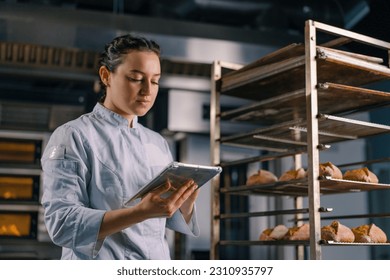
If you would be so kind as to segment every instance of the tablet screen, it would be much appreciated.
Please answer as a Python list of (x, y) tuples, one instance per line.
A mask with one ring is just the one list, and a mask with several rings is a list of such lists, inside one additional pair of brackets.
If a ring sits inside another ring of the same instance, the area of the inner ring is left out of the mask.
[(187, 180), (191, 179), (195, 181), (199, 188), (200, 187), (217, 175), (222, 171), (222, 168), (218, 166), (217, 167), (213, 166), (197, 165), (178, 162), (173, 162), (163, 169), (163, 171), (147, 184), (143, 187), (128, 201), (124, 204), (127, 205), (134, 200), (142, 197), (151, 191), (163, 185), (169, 180), (173, 188), (177, 188), (184, 184)]

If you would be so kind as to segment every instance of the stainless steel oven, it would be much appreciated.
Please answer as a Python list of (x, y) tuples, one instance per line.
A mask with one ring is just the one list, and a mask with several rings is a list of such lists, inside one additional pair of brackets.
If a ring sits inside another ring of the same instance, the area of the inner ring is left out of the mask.
[(38, 212), (29, 210), (30, 211), (14, 211), (7, 210), (3, 211), (0, 211), (0, 239), (22, 239), (35, 239), (37, 236)]
[(2, 203), (35, 202), (39, 202), (40, 182), (40, 174), (8, 174), (0, 174), (0, 202)]
[(42, 151), (49, 137), (48, 133), (0, 130), (0, 259), (55, 259), (60, 257), (60, 249), (51, 242), (46, 230), (43, 219), (43, 210), (40, 204), (41, 192), (41, 174), (42, 174), (40, 162)]

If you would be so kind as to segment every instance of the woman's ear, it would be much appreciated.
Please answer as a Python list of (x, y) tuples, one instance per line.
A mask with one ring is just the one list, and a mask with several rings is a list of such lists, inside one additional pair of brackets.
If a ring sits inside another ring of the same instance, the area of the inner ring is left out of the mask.
[(102, 82), (106, 87), (109, 86), (109, 82), (110, 72), (107, 68), (106, 66), (101, 66), (99, 69), (99, 75)]

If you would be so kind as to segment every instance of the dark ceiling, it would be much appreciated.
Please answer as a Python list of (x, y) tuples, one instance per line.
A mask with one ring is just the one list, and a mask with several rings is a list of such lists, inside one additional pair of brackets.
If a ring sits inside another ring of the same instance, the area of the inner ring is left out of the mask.
[(303, 22), (307, 19), (311, 19), (352, 30), (361, 30), (375, 35), (384, 39), (390, 36), (387, 28), (390, 23), (389, 15), (390, 9), (390, 1), (386, 0), (280, 0), (149, 0), (102, 0), (98, 1), (92, 0), (2, 0), (1, 2), (39, 5), (43, 7), (48, 6), (70, 9), (98, 11), (127, 15), (134, 15), (152, 18), (172, 19), (184, 22), (192, 22), (212, 24), (223, 26), (227, 26), (249, 30), (282, 30), (286, 32), (302, 32)]
[[(94, 49), (95, 51), (117, 31), (132, 30), (143, 33), (160, 34), (164, 36), (178, 36), (184, 38), (195, 38), (218, 39), (255, 45), (267, 45), (278, 48), (291, 43), (303, 42), (304, 23), (307, 18), (350, 30), (379, 39), (390, 41), (390, 1), (386, 0), (232, 0), (57, 0), (0, 0), (0, 41), (6, 44), (16, 38), (18, 42), (39, 44), (62, 48)], [(89, 97), (94, 95), (92, 89), (93, 80), (88, 75), (84, 76), (77, 73), (61, 73), (62, 78), (67, 75), (66, 79), (55, 80), (51, 76), (56, 72), (46, 69), (28, 68), (18, 65), (13, 68), (8, 65), (0, 65), (0, 101), (8, 100), (30, 103), (34, 102), (68, 104), (88, 106)], [(174, 74), (183, 73), (188, 76), (196, 76), (204, 79), (210, 77), (210, 65), (206, 63), (176, 61), (168, 59), (163, 62), (163, 71)], [(79, 78), (86, 77), (86, 83)], [(207, 45), (203, 51), (207, 52)], [(91, 102), (95, 103), (95, 96)]]

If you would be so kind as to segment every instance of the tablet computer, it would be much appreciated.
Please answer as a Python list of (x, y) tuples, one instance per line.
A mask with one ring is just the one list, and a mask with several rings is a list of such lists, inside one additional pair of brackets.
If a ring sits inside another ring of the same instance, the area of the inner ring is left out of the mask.
[(125, 204), (126, 206), (136, 199), (142, 197), (148, 193), (165, 184), (169, 180), (173, 188), (177, 188), (184, 184), (187, 180), (191, 179), (195, 181), (199, 188), (203, 185), (221, 172), (222, 168), (218, 166), (213, 166), (197, 165), (178, 162), (174, 161), (168, 165), (153, 179), (143, 187), (129, 200)]

